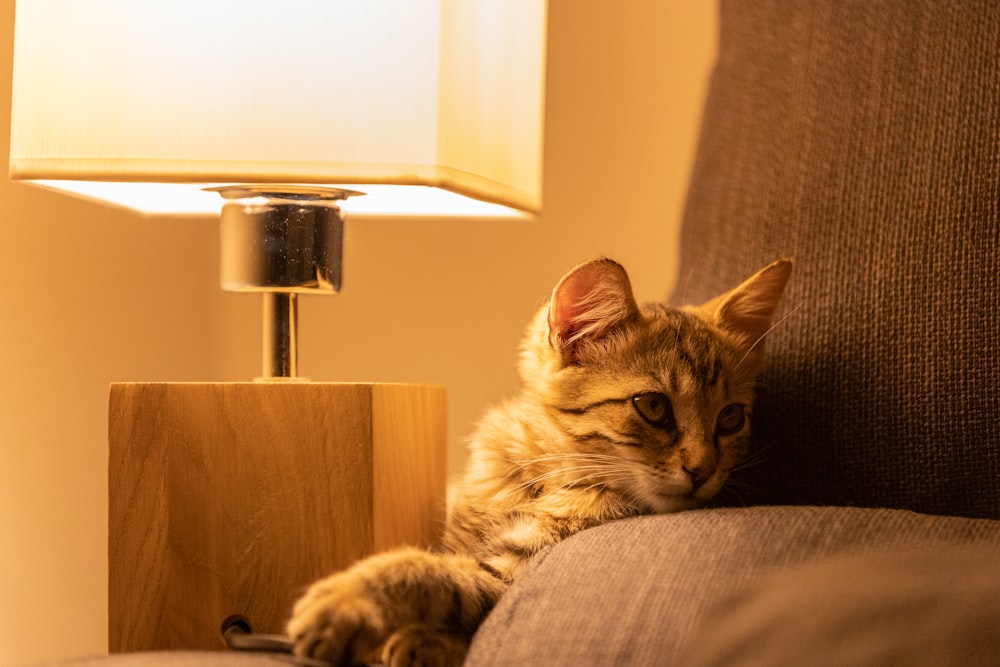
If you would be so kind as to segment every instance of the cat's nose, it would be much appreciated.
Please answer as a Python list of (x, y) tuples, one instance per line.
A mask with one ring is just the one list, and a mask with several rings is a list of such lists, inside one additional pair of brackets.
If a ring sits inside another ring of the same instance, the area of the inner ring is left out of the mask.
[(682, 449), (681, 454), (682, 469), (691, 478), (694, 492), (711, 478), (716, 470), (716, 459), (713, 449), (707, 446), (690, 446)]
[(691, 478), (693, 486), (693, 490), (697, 490), (711, 477), (714, 472), (714, 466), (710, 467), (704, 464), (696, 464), (689, 467), (687, 464), (681, 467)]

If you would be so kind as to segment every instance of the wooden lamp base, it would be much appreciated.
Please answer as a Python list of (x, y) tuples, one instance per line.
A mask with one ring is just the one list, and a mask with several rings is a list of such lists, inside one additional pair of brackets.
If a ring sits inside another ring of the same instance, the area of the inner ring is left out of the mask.
[(247, 619), (255, 633), (282, 633), (293, 603), (310, 582), (374, 552), (402, 544), (431, 546), (443, 528), (446, 454), (445, 393), (443, 388), (417, 385), (257, 382), (213, 384), (115, 384), (111, 386), (109, 413), (109, 647), (111, 652), (168, 649), (211, 649), (224, 647), (220, 626), (226, 618), (237, 614)]

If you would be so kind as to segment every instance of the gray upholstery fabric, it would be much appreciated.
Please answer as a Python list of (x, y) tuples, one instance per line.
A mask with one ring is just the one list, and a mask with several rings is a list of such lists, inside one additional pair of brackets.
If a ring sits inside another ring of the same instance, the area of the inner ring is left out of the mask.
[(909, 667), (1000, 665), (1000, 581), (997, 550), (943, 548), (839, 557), (782, 572), (733, 596), (720, 599), (687, 643), (679, 664), (690, 667), (805, 667), (825, 665), (905, 665)]
[[(852, 508), (760, 507), (702, 510), (619, 521), (581, 533), (554, 547), (512, 586), (477, 634), (466, 667), (490, 667), (531, 665), (628, 666), (684, 664), (676, 661), (688, 637), (697, 629), (715, 601), (783, 568), (814, 562), (833, 555), (854, 555), (888, 549), (938, 551), (959, 545), (988, 547), (1000, 555), (1000, 521), (930, 516), (907, 511)], [(993, 570), (993, 579), (1000, 587), (1000, 570)], [(934, 572), (922, 572), (920, 578), (933, 576)]]
[(775, 258), (791, 256), (798, 262), (784, 301), (785, 318), (770, 336), (770, 354), (754, 425), (761, 464), (748, 472), (741, 495), (748, 502), (890, 506), (931, 513), (1000, 518), (1000, 146), (1000, 4), (989, 0), (932, 1), (924, 0), (722, 0), (719, 60), (713, 74), (683, 227), (680, 276), (673, 300), (678, 303), (697, 302), (732, 286)]

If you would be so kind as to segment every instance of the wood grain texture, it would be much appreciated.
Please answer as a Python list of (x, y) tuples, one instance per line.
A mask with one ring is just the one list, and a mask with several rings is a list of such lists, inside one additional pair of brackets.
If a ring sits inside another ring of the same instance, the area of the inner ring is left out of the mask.
[(114, 384), (111, 389), (109, 417), (109, 647), (112, 652), (184, 648), (221, 648), (220, 623), (232, 613), (248, 617), (255, 632), (280, 633), (294, 600), (311, 581), (378, 550), (401, 544), (431, 545), (437, 539), (444, 517), (445, 447), (445, 396), (442, 388), (410, 385), (291, 383), (234, 383), (230, 384)]

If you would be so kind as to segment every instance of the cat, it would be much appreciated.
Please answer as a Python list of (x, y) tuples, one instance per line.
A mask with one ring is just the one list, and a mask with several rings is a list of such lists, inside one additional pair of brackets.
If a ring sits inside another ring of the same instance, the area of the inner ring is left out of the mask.
[(534, 554), (581, 530), (625, 517), (679, 511), (700, 506), (715, 496), (748, 449), (755, 380), (763, 362), (763, 342), (793, 267), (790, 260), (775, 261), (732, 290), (699, 306), (674, 309), (659, 303), (637, 304), (625, 268), (608, 258), (583, 263), (565, 275), (529, 325), (520, 351), (521, 392), (485, 413), (470, 441), (470, 462), (456, 498), (450, 506), (441, 552), (404, 548), (372, 556), (339, 573), (316, 582), (296, 604), (287, 628), (297, 655), (342, 664), (384, 663), (393, 667), (461, 665), (474, 631)]

